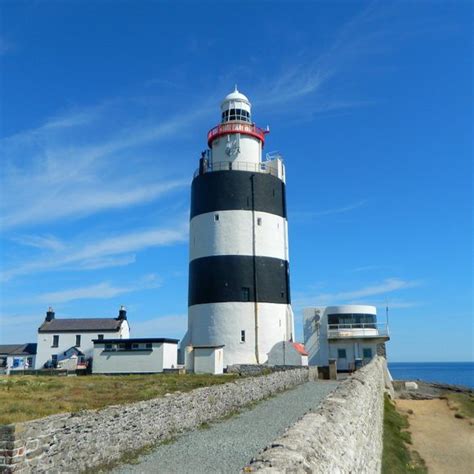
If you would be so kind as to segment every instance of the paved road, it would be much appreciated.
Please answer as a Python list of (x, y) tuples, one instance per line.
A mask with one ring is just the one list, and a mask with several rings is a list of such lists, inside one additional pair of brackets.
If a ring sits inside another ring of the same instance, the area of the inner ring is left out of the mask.
[(176, 473), (183, 474), (236, 473), (252, 459), (262, 449), (269, 444), (306, 413), (317, 406), (337, 386), (337, 382), (321, 381), (306, 383), (262, 402), (229, 419), (211, 424), (209, 428), (193, 430), (181, 436), (173, 443), (158, 446), (153, 453), (141, 457), (138, 464), (122, 466), (114, 471), (118, 474), (143, 473)]

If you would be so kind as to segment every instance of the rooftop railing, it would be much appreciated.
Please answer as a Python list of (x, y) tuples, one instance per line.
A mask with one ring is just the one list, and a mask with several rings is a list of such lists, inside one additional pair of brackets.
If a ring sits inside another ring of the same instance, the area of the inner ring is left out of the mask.
[(355, 324), (328, 324), (328, 338), (354, 338), (363, 337), (376, 338), (380, 337), (389, 338), (389, 331), (386, 323), (357, 323)]
[(208, 132), (208, 145), (211, 146), (212, 141), (216, 138), (224, 135), (231, 134), (240, 133), (253, 136), (259, 139), (264, 143), (265, 139), (265, 136), (268, 131), (262, 129), (253, 124), (244, 122), (225, 122), (227, 123), (220, 124), (213, 128)]
[[(210, 172), (234, 170), (263, 173), (267, 173), (281, 178), (279, 174), (278, 164), (273, 161), (259, 162), (261, 163), (241, 162), (237, 161), (235, 162), (228, 161), (230, 162), (218, 162), (211, 164), (207, 163), (202, 169), (202, 174)], [(198, 168), (194, 173), (194, 177), (199, 176), (200, 169)], [(282, 173), (284, 169), (282, 164)]]

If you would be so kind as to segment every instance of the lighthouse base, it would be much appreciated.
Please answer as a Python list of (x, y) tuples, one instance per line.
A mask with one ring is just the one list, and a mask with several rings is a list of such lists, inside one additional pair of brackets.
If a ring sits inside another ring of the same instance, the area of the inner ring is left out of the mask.
[(224, 366), (236, 364), (261, 364), (267, 362), (269, 354), (274, 346), (282, 341), (293, 340), (293, 314), (289, 305), (283, 304), (243, 302), (223, 302), (219, 303), (202, 304), (190, 306), (188, 312), (188, 330), (189, 344), (193, 346), (224, 346)]

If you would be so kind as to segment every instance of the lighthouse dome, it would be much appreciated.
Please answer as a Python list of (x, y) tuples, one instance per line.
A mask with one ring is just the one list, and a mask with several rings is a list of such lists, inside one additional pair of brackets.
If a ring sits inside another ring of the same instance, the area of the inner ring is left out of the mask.
[(251, 122), (251, 104), (249, 100), (245, 95), (238, 91), (237, 87), (236, 85), (234, 91), (228, 94), (224, 99), (221, 104), (222, 118), (222, 122), (224, 122), (236, 120), (248, 122)]

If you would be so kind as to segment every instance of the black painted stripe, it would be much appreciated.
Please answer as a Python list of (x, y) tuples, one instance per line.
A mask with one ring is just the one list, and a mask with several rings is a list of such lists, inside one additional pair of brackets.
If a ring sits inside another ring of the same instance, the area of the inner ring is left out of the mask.
[(271, 213), (286, 218), (286, 208), (285, 185), (279, 178), (269, 174), (232, 170), (234, 171), (224, 171), (210, 172), (197, 176), (192, 183), (191, 206), (191, 220), (195, 215), (222, 210), (252, 210), (252, 206), (257, 211)]
[[(269, 257), (255, 257), (256, 286), (258, 291), (255, 291), (254, 280), (254, 258), (250, 256), (227, 255), (198, 258), (189, 263), (189, 280), (188, 305), (224, 302), (236, 302), (253, 301), (286, 304), (290, 304), (289, 281), (289, 267), (287, 261)], [(243, 289), (248, 287), (248, 292)]]

